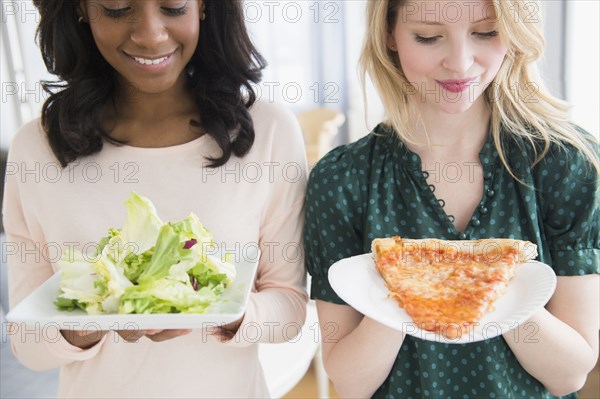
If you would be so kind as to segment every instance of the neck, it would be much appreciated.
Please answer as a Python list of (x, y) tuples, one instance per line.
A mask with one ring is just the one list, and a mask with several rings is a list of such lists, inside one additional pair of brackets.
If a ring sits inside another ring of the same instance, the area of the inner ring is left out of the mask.
[(420, 111), (422, 118), (414, 128), (415, 134), (420, 143), (408, 145), (412, 150), (418, 153), (425, 151), (437, 151), (448, 152), (457, 151), (462, 152), (466, 150), (479, 152), (485, 141), (488, 133), (491, 114), (485, 102), (481, 99), (467, 110), (459, 114), (442, 113), (427, 107), (422, 107)]
[(166, 91), (158, 93), (152, 93), (136, 91), (129, 85), (120, 85), (114, 105), (109, 105), (104, 109), (103, 122), (111, 137), (137, 147), (167, 147), (188, 142), (202, 135), (204, 131), (190, 126), (190, 119), (199, 120), (198, 110), (192, 95), (188, 90), (184, 79), (179, 79), (173, 87)]
[(191, 95), (185, 85), (185, 78), (183, 75), (172, 88), (165, 92), (155, 93), (148, 93), (140, 92), (130, 85), (126, 83), (120, 85), (117, 91), (117, 99), (113, 117), (117, 123), (129, 123), (146, 125), (150, 126), (162, 123), (182, 115), (197, 114), (197, 108)]

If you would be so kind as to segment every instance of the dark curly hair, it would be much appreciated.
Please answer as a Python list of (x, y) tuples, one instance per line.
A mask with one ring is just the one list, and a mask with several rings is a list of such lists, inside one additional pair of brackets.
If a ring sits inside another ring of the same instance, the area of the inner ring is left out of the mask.
[[(103, 129), (100, 120), (100, 111), (104, 105), (115, 101), (116, 81), (115, 77), (116, 71), (104, 60), (95, 43), (89, 26), (78, 22), (78, 0), (33, 0), (41, 16), (36, 35), (44, 62), (49, 72), (57, 76), (59, 81), (42, 81), (42, 86), (49, 95), (42, 109), (42, 123), (53, 152), (63, 167), (79, 157), (100, 152), (105, 140), (115, 144), (126, 144), (111, 138)], [(223, 153), (219, 158), (209, 158), (212, 168), (226, 164), (232, 154), (242, 156), (248, 153), (254, 143), (255, 135), (253, 123), (248, 110), (257, 99), (251, 83), (260, 82), (266, 62), (250, 40), (245, 25), (241, 0), (204, 0), (206, 19), (201, 22), (198, 46), (189, 62), (196, 72), (189, 78), (189, 86), (201, 116), (201, 121), (191, 120), (190, 125), (202, 128), (216, 141)]]

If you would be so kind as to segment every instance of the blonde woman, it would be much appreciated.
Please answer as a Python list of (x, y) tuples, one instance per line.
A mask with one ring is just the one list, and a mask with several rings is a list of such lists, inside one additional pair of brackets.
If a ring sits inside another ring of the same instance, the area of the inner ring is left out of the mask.
[[(566, 105), (549, 94), (539, 80), (533, 63), (541, 56), (544, 43), (534, 1), (420, 1), (382, 0), (368, 2), (368, 29), (361, 60), (362, 72), (373, 80), (384, 103), (387, 119), (365, 138), (334, 150), (318, 163), (310, 177), (306, 204), (305, 243), (308, 269), (312, 275), (312, 297), (316, 299), (323, 336), (323, 356), (326, 369), (341, 397), (459, 397), (545, 397), (568, 395), (580, 389), (598, 357), (599, 298), (599, 247), (598, 166), (596, 141), (569, 122)], [(457, 345), (428, 342), (382, 325), (346, 305), (328, 284), (327, 271), (336, 260), (370, 251), (371, 240), (393, 234), (410, 238), (471, 239), (502, 237), (529, 240), (538, 245), (539, 260), (552, 266), (558, 277), (557, 288), (548, 304), (515, 330), (481, 342)]]

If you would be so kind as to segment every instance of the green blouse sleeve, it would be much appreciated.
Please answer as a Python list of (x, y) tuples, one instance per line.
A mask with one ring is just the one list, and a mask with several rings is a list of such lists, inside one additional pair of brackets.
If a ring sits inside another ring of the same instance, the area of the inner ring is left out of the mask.
[(545, 237), (547, 241), (554, 269), (558, 276), (567, 276), (600, 273), (600, 213), (598, 199), (598, 188), (599, 176), (595, 169), (586, 159), (583, 154), (571, 147), (565, 147), (560, 149), (554, 148), (537, 167), (538, 185), (540, 191), (543, 214), (543, 224)]
[(338, 147), (323, 158), (315, 167), (310, 174), (307, 191), (305, 211), (304, 243), (307, 269), (312, 278), (311, 298), (339, 304), (346, 304), (343, 300), (339, 298), (330, 285), (328, 279), (328, 271), (330, 266), (341, 259), (363, 253), (360, 217), (361, 208), (357, 204), (360, 194), (358, 177), (359, 173), (349, 158), (346, 147)]

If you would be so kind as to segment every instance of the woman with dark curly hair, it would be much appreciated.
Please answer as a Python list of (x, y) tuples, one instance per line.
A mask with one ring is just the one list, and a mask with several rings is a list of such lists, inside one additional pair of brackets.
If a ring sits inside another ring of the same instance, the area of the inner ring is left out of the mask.
[(303, 325), (306, 300), (302, 255), (292, 256), (290, 249), (300, 247), (306, 164), (301, 134), (293, 115), (280, 107), (257, 100), (252, 84), (259, 82), (265, 63), (247, 35), (240, 0), (133, 0), (116, 2), (106, 0), (36, 1), (41, 17), (37, 34), (46, 67), (60, 80), (43, 84), (49, 95), (40, 117), (22, 127), (11, 143), (8, 163), (24, 173), (11, 173), (6, 180), (3, 219), (8, 242), (20, 250), (8, 254), (10, 297), (13, 307), (57, 271), (57, 259), (49, 254), (47, 248), (82, 248), (97, 241), (109, 228), (122, 226), (125, 216), (124, 201), (133, 190), (151, 199), (164, 220), (181, 220), (193, 211), (210, 231), (218, 244), (242, 256), (252, 244), (262, 250), (253, 292), (244, 316), (236, 322), (210, 330), (94, 331), (79, 325), (72, 330), (38, 329), (38, 334), (16, 334), (12, 339), (13, 350), (21, 362), (37, 371), (61, 366), (60, 397), (266, 397), (268, 393), (257, 355), (259, 342), (280, 342), (293, 338), (286, 327)]

